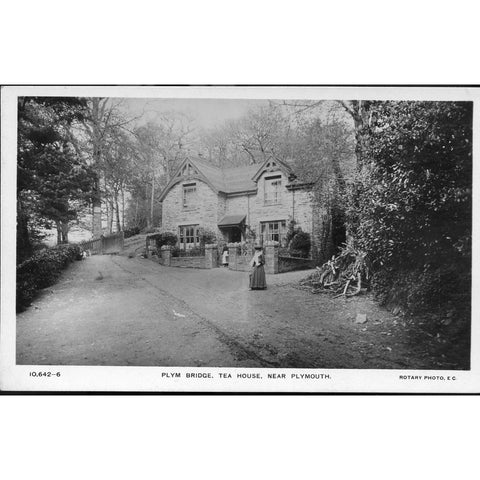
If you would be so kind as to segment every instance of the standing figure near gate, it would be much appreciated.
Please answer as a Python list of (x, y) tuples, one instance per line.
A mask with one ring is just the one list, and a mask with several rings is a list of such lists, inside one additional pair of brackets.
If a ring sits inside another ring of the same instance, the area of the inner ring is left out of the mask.
[(226, 246), (224, 246), (222, 256), (222, 263), (223, 267), (228, 267), (229, 259), (229, 254), (228, 247)]
[(250, 281), (249, 286), (251, 290), (266, 289), (267, 287), (266, 283), (266, 279), (264, 267), (265, 261), (263, 253), (261, 246), (255, 246), (255, 253), (250, 263), (251, 268), (252, 266), (252, 271), (250, 274)]

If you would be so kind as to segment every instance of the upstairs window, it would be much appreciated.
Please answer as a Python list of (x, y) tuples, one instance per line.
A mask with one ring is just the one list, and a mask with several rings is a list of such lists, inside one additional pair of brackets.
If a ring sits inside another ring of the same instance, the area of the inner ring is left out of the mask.
[(281, 189), (282, 183), (280, 175), (272, 177), (266, 177), (265, 180), (264, 201), (264, 205), (273, 205), (281, 203)]
[(196, 190), (196, 184), (189, 184), (183, 186), (183, 208), (191, 208), (195, 206), (197, 197)]

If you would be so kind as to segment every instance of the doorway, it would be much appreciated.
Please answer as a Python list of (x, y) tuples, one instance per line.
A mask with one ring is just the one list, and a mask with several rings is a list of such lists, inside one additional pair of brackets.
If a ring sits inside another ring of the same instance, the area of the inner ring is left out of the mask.
[(228, 239), (229, 243), (238, 243), (242, 241), (242, 233), (240, 229), (236, 227), (233, 227), (228, 229)]

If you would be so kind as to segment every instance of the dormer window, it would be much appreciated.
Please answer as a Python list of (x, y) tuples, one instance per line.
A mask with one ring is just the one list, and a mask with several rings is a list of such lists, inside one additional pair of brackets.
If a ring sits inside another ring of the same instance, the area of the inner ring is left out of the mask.
[(196, 205), (196, 200), (197, 196), (196, 191), (196, 185), (197, 184), (194, 183), (190, 184), (184, 184), (183, 187), (183, 207), (184, 209), (191, 208)]
[(281, 186), (282, 184), (281, 175), (265, 177), (264, 194), (264, 205), (273, 205), (281, 203)]

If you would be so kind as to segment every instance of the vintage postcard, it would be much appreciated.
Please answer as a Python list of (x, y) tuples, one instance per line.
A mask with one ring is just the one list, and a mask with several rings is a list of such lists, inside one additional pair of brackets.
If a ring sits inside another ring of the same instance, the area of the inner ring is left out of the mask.
[(5, 86), (1, 90), (2, 240), (2, 293), (0, 389), (5, 391), (210, 392), (337, 392), (468, 393), (480, 391), (480, 329), (478, 317), (478, 257), (475, 214), (478, 209), (478, 172), (473, 158), (479, 155), (480, 89), (461, 87), (205, 87)]

